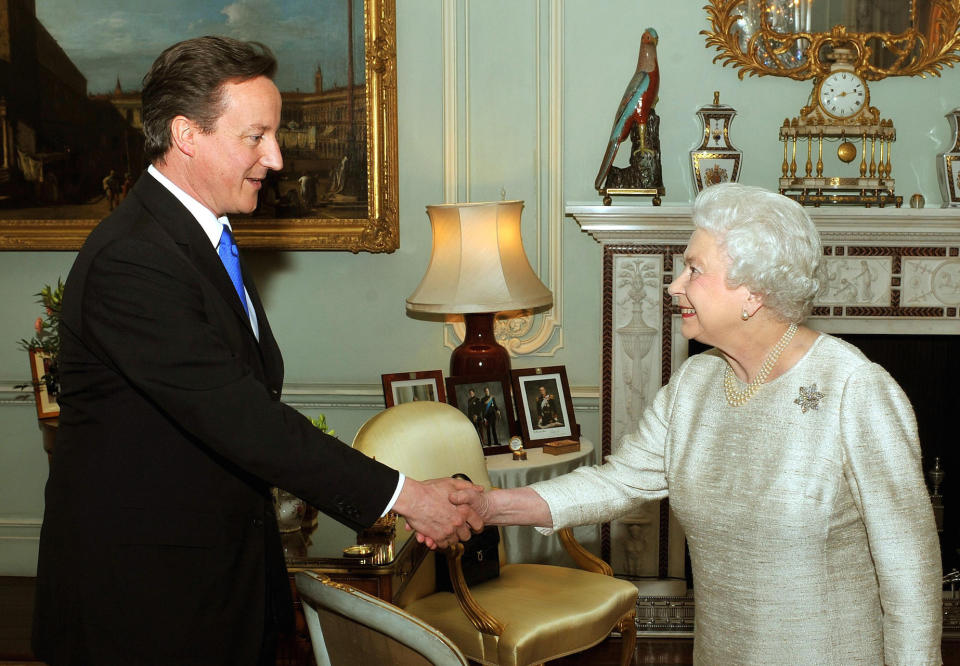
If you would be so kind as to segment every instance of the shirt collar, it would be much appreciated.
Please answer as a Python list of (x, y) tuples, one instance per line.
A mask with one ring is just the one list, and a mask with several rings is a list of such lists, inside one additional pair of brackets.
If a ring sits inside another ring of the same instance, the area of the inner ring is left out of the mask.
[(195, 218), (201, 226), (204, 232), (209, 238), (214, 248), (218, 247), (224, 225), (232, 230), (228, 218), (224, 216), (217, 218), (214, 213), (175, 184), (158, 170), (154, 165), (149, 164), (147, 171), (152, 176), (182, 203)]

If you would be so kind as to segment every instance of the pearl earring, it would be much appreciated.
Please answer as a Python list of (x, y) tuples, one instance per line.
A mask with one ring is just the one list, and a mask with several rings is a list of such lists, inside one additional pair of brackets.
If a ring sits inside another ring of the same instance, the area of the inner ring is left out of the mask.
[(750, 316), (746, 310), (745, 307), (742, 311), (741, 316), (741, 320), (745, 321), (749, 320)]

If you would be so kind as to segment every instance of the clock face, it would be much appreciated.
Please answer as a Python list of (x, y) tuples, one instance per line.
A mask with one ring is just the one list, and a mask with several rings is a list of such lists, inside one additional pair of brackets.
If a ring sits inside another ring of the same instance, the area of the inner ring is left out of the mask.
[(509, 446), (511, 450), (516, 451), (522, 450), (523, 446), (522, 441), (519, 437), (513, 436), (509, 441)]
[(867, 89), (862, 79), (852, 72), (843, 71), (831, 73), (823, 80), (819, 88), (818, 100), (822, 109), (830, 115), (839, 118), (846, 118), (854, 115), (865, 105), (867, 98)]

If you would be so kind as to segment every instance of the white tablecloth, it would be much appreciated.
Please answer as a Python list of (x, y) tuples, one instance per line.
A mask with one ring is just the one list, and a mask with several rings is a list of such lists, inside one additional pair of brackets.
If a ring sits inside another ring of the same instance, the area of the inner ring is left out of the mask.
[[(516, 488), (564, 474), (582, 465), (596, 464), (594, 444), (582, 437), (580, 451), (555, 456), (543, 453), (541, 448), (527, 449), (528, 460), (514, 461), (511, 453), (488, 456), (486, 462), (492, 485), (499, 488)], [(543, 536), (531, 527), (505, 527), (501, 530), (509, 563), (540, 563), (570, 566), (574, 565), (556, 536)], [(578, 540), (592, 551), (599, 552), (599, 526), (576, 527), (574, 533)]]

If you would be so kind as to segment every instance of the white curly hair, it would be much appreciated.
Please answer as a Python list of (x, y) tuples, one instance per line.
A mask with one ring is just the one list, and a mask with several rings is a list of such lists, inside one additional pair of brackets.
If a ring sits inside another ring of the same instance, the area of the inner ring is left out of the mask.
[(727, 277), (728, 287), (745, 286), (751, 291), (762, 295), (764, 305), (784, 321), (799, 323), (811, 313), (814, 299), (823, 285), (824, 258), (819, 233), (804, 208), (794, 200), (762, 188), (731, 183), (708, 186), (697, 197), (693, 206), (693, 226), (713, 234), (730, 259)]

